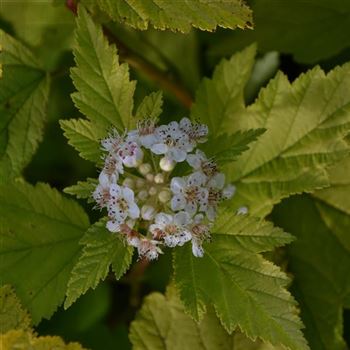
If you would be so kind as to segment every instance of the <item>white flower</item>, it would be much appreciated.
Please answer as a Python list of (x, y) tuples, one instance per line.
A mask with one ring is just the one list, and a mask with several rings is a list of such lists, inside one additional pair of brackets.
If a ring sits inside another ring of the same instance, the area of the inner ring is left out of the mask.
[(137, 246), (138, 252), (140, 258), (144, 257), (149, 260), (154, 260), (158, 258), (159, 254), (163, 253), (162, 252), (158, 245), (161, 242), (154, 240), (150, 240), (146, 238), (142, 238), (144, 239), (140, 239)]
[(106, 175), (109, 179), (110, 182), (115, 183), (117, 182), (119, 178), (119, 174), (123, 174), (124, 173), (122, 161), (118, 156), (108, 155), (105, 159), (104, 167), (103, 168), (101, 172), (101, 174), (102, 174)]
[(127, 218), (135, 219), (139, 217), (140, 213), (139, 207), (137, 205), (134, 200), (134, 193), (130, 188), (120, 186), (116, 184), (111, 184), (110, 189), (110, 198), (108, 204), (108, 215), (111, 220), (107, 224), (107, 228), (112, 232), (120, 232), (120, 225), (124, 223)]
[(216, 173), (208, 182), (208, 187), (210, 187), (218, 190), (222, 190), (225, 184), (225, 175), (222, 173)]
[(195, 170), (203, 172), (206, 176), (210, 177), (218, 173), (218, 168), (216, 163), (212, 160), (207, 158), (207, 157), (203, 151), (197, 149), (195, 154), (191, 154), (187, 155), (187, 161), (190, 166)]
[(204, 253), (204, 250), (202, 246), (203, 242), (210, 239), (210, 226), (203, 223), (204, 218), (202, 214), (199, 214), (194, 217), (193, 222), (191, 226), (192, 244), (192, 252), (194, 256), (199, 257), (203, 257)]
[(107, 207), (108, 203), (110, 199), (110, 187), (111, 183), (109, 178), (105, 173), (101, 172), (99, 176), (99, 183), (92, 195), (97, 204), (96, 207), (100, 209)]
[(223, 199), (227, 199), (232, 197), (234, 193), (235, 187), (231, 185), (229, 185), (224, 188), (225, 182), (225, 175), (222, 173), (216, 173), (208, 182), (208, 186), (209, 190), (208, 195), (208, 199), (206, 203), (202, 208), (210, 221), (214, 221), (216, 217), (217, 206)]
[(207, 214), (207, 218), (211, 221), (215, 220), (217, 208), (219, 204), (223, 197), (222, 192), (222, 190), (225, 185), (225, 175), (222, 173), (217, 173), (209, 180), (207, 185), (208, 185), (209, 190), (208, 195), (208, 199), (204, 206), (203, 205), (202, 210)]
[(207, 202), (202, 209), (206, 214), (208, 219), (211, 221), (214, 221), (216, 217), (217, 206), (222, 199), (222, 191), (214, 188), (213, 187), (209, 189), (208, 198)]
[(157, 141), (158, 140), (156, 135), (155, 132), (156, 128), (154, 119), (147, 118), (138, 122), (136, 130), (133, 130), (128, 133), (128, 139), (129, 139), (148, 149), (150, 149)]
[[(107, 208), (109, 221), (105, 225), (110, 232), (118, 232), (124, 239), (127, 244), (136, 248), (140, 258), (151, 260), (156, 259), (162, 253), (160, 245), (171, 247), (180, 246), (191, 240), (193, 254), (197, 257), (202, 257), (204, 253), (203, 242), (210, 239), (210, 228), (215, 217), (219, 202), (234, 195), (236, 188), (232, 185), (225, 185), (225, 175), (219, 172), (217, 164), (202, 151), (195, 149), (198, 143), (204, 142), (208, 133), (207, 125), (192, 122), (187, 118), (157, 127), (154, 119), (148, 118), (139, 121), (136, 129), (120, 134), (114, 129), (101, 143), (103, 150), (107, 152), (104, 158), (104, 165), (99, 176), (99, 183), (92, 195), (96, 202), (96, 208)], [(194, 172), (188, 176), (171, 178), (171, 172), (177, 164), (186, 160)], [(242, 208), (237, 213), (244, 213), (246, 209)], [(162, 156), (156, 158), (152, 153)], [(135, 169), (130, 171), (126, 167)]]
[(180, 130), (187, 134), (190, 142), (195, 146), (198, 143), (202, 143), (206, 141), (206, 138), (208, 134), (208, 128), (206, 124), (193, 123), (187, 118), (183, 118), (180, 122), (179, 126)]
[(119, 151), (120, 146), (123, 142), (123, 137), (121, 137), (116, 129), (113, 129), (109, 135), (108, 136), (108, 137), (102, 140), (101, 143), (103, 149), (111, 154), (117, 155), (118, 149)]
[(127, 167), (136, 167), (141, 164), (143, 157), (143, 152), (139, 145), (135, 142), (130, 140), (121, 144), (119, 149), (118, 151), (118, 155), (122, 160), (123, 164)]
[(185, 212), (180, 212), (174, 215), (162, 213), (157, 214), (155, 218), (155, 224), (150, 225), (150, 231), (154, 238), (160, 239), (164, 239), (164, 244), (169, 247), (181, 246), (192, 238), (191, 234), (188, 227), (191, 221), (189, 214)]
[(193, 150), (193, 146), (190, 142), (187, 134), (180, 130), (178, 122), (172, 122), (167, 125), (163, 125), (157, 128), (155, 132), (157, 137), (157, 143), (153, 144), (151, 148), (152, 152), (159, 155), (164, 154), (166, 159), (172, 160), (176, 162), (181, 162), (185, 160), (188, 152), (190, 152)]
[(208, 196), (208, 192), (207, 188), (203, 187), (206, 182), (206, 176), (200, 172), (196, 172), (185, 178), (177, 177), (173, 178), (170, 186), (172, 191), (174, 195), (171, 201), (171, 207), (173, 211), (183, 210), (183, 209), (191, 215), (195, 214), (198, 208), (198, 204), (200, 206), (200, 210), (207, 205)]

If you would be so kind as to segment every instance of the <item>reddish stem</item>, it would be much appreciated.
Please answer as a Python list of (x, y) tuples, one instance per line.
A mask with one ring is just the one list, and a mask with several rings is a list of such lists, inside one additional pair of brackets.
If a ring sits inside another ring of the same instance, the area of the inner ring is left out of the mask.
[[(108, 39), (110, 43), (116, 44), (118, 51), (121, 60), (127, 63), (132, 67), (142, 72), (150, 79), (158, 83), (160, 87), (169, 92), (177, 98), (179, 102), (187, 108), (190, 109), (193, 102), (192, 96), (180, 82), (167, 74), (167, 73), (160, 70), (133, 50), (128, 47), (105, 26), (102, 26), (104, 34)], [(77, 5), (74, 0), (66, 0), (66, 5), (76, 16), (77, 12)]]

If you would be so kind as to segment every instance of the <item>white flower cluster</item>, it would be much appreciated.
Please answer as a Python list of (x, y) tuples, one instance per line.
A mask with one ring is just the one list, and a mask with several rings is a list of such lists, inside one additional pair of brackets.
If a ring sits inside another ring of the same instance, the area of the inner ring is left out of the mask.
[[(144, 257), (150, 260), (157, 258), (162, 251), (161, 246), (173, 247), (180, 246), (191, 240), (193, 254), (197, 257), (202, 257), (204, 253), (202, 243), (210, 238), (210, 227), (215, 219), (218, 203), (233, 196), (235, 189), (232, 185), (225, 185), (225, 175), (219, 172), (217, 164), (197, 148), (197, 144), (205, 142), (208, 132), (207, 125), (191, 122), (187, 117), (178, 122), (171, 122), (167, 125), (156, 126), (155, 121), (146, 119), (138, 123), (138, 128), (121, 135), (115, 130), (102, 142), (103, 149), (107, 154), (104, 159), (104, 166), (99, 176), (99, 184), (93, 193), (98, 209), (107, 208), (109, 221), (106, 226), (109, 231), (123, 234), (127, 243), (137, 248), (140, 257)], [(182, 162), (188, 165), (188, 175), (180, 177), (172, 177), (171, 174), (176, 165)]]

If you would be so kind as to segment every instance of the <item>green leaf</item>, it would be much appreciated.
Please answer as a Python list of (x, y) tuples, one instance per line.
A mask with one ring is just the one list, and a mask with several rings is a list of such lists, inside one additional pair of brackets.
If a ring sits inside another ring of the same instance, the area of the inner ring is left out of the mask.
[(149, 118), (152, 119), (157, 120), (160, 115), (162, 111), (163, 100), (163, 96), (161, 91), (157, 91), (159, 92), (153, 92), (149, 95), (145, 97), (138, 107), (136, 113), (136, 118), (139, 119)]
[(350, 157), (347, 158), (334, 165), (329, 171), (330, 179), (330, 187), (321, 190), (314, 193), (313, 192), (313, 196), (336, 209), (337, 209), (345, 214), (350, 215)]
[(71, 195), (75, 195), (78, 199), (83, 199), (87, 198), (90, 199), (92, 195), (92, 193), (95, 189), (98, 183), (98, 179), (88, 178), (87, 179), (86, 181), (80, 181), (75, 185), (64, 188), (64, 192)]
[(133, 350), (175, 350), (179, 349), (188, 350), (203, 350), (207, 349), (214, 350), (229, 350), (233, 348), (233, 337), (228, 334), (221, 325), (215, 314), (211, 309), (204, 317), (202, 321), (198, 324), (188, 315), (185, 313), (183, 308), (177, 297), (168, 295), (164, 296), (159, 293), (153, 293), (144, 299), (143, 305), (136, 318), (131, 324), (129, 337), (133, 345)]
[(350, 296), (350, 279), (349, 275), (350, 263), (350, 240), (349, 236), (350, 216), (324, 203), (313, 199), (308, 196), (291, 198), (285, 201), (274, 210), (273, 215), (274, 221), (296, 236), (297, 240), (288, 248), (289, 261), (288, 266), (294, 277), (292, 288), (293, 293), (299, 302), (301, 309), (301, 316), (306, 327), (304, 331), (312, 349), (326, 350), (327, 349), (342, 350), (348, 348), (343, 338), (343, 310)]
[(265, 343), (259, 340), (258, 339), (254, 341), (247, 337), (242, 333), (240, 332), (236, 332), (234, 338), (234, 346), (231, 348), (234, 350), (285, 350), (285, 347), (281, 346), (274, 346), (268, 343)]
[[(225, 75), (214, 73), (213, 80), (208, 81), (206, 92), (209, 102), (205, 101), (199, 89), (196, 111), (201, 110), (202, 119), (214, 120), (214, 113), (207, 104), (213, 105), (218, 112), (215, 120), (222, 130), (230, 129), (231, 133), (242, 130), (265, 128), (266, 132), (229, 166), (225, 167), (228, 178), (237, 185), (237, 193), (232, 202), (233, 209), (243, 205), (248, 206), (252, 214), (265, 216), (281, 198), (297, 193), (323, 188), (329, 184), (327, 168), (349, 153), (349, 144), (343, 140), (350, 128), (350, 63), (338, 67), (326, 75), (318, 66), (290, 83), (284, 74), (280, 73), (261, 91), (254, 104), (244, 108), (242, 96), (237, 100), (238, 93), (234, 92), (232, 103), (225, 93), (223, 102), (214, 87), (229, 81), (230, 70)], [(246, 66), (251, 67), (251, 62), (246, 63), (242, 62), (231, 68), (233, 72), (246, 70)], [(226, 114), (229, 107), (240, 112)], [(230, 65), (226, 62), (218, 67), (229, 69)], [(234, 56), (230, 62), (238, 60)], [(241, 52), (238, 57), (243, 57)]]
[(258, 337), (275, 345), (282, 344), (288, 348), (297, 350), (309, 349), (300, 330), (302, 324), (297, 314), (296, 303), (290, 293), (285, 289), (289, 282), (288, 278), (279, 268), (263, 258), (259, 253), (290, 242), (291, 236), (274, 227), (269, 223), (243, 216), (234, 216), (227, 211), (220, 215), (213, 230), (213, 242), (205, 244), (205, 254), (203, 258), (197, 258), (193, 256), (189, 244), (174, 251), (174, 261), (175, 281), (186, 309), (196, 320), (200, 320), (209, 305), (213, 305), (218, 316), (227, 331), (232, 332), (237, 326), (251, 338)]
[(29, 316), (27, 312), (23, 308), (13, 289), (10, 285), (5, 285), (0, 288), (0, 333), (5, 333), (10, 330), (14, 329), (19, 330), (31, 330), (31, 321)]
[(135, 88), (135, 82), (129, 80), (129, 69), (127, 64), (120, 64), (118, 58), (117, 51), (115, 45), (109, 45), (107, 40), (104, 36), (101, 27), (96, 25), (84, 9), (80, 6), (77, 22), (76, 39), (73, 52), (75, 57), (76, 67), (72, 68), (71, 73), (74, 85), (78, 91), (72, 94), (72, 98), (78, 109), (100, 128), (108, 128), (112, 125), (122, 132), (128, 127), (132, 116), (133, 100), (133, 96)]
[(326, 0), (286, 0), (282, 2), (274, 0), (254, 0), (249, 2), (254, 14), (254, 31), (241, 31), (229, 32), (220, 40), (216, 41), (208, 53), (211, 57), (216, 56), (230, 55), (235, 52), (254, 42), (258, 42), (259, 50), (263, 52), (276, 51), (292, 55), (296, 61), (309, 64), (319, 62), (336, 55), (346, 48), (350, 46), (350, 39), (346, 32), (350, 22), (350, 3), (339, 0), (330, 1)]
[(10, 24), (19, 40), (29, 45), (50, 70), (55, 69), (60, 60), (63, 51), (71, 48), (74, 26), (74, 16), (67, 9), (62, 0), (58, 6), (54, 6), (51, 0), (45, 0), (41, 1), (3, 1), (1, 8), (1, 19)]
[(254, 129), (256, 130), (238, 131), (231, 135), (223, 134), (214, 138), (209, 138), (209, 140), (201, 147), (208, 157), (213, 157), (218, 164), (222, 165), (234, 161), (240, 154), (249, 149), (249, 144), (252, 142), (257, 140), (257, 138), (265, 132), (265, 129)]
[(199, 120), (208, 125), (211, 136), (216, 137), (224, 133), (230, 133), (235, 130), (233, 123), (235, 119), (240, 118), (245, 109), (244, 98), (244, 88), (248, 81), (254, 64), (254, 59), (256, 52), (256, 46), (252, 45), (241, 52), (237, 53), (229, 60), (224, 59), (215, 69), (212, 79), (204, 78), (197, 91), (195, 102), (191, 110), (191, 119)]
[(273, 346), (258, 340), (254, 341), (248, 338), (240, 332), (235, 332), (230, 336), (225, 330), (220, 323), (213, 309), (209, 308), (202, 321), (198, 323), (193, 320), (185, 311), (176, 293), (176, 289), (171, 285), (167, 290), (165, 296), (159, 293), (153, 293), (149, 295), (144, 299), (143, 304), (135, 319), (131, 324), (129, 336), (134, 350), (175, 350), (179, 349), (188, 350), (251, 350), (282, 350), (282, 348)]
[(0, 177), (3, 180), (10, 177), (18, 176), (31, 159), (37, 148), (38, 144), (42, 138), (43, 129), (46, 116), (46, 110), (49, 91), (49, 78), (42, 69), (40, 65), (30, 51), (17, 41), (4, 32), (0, 30), (2, 49), (0, 56), (0, 65), (3, 64), (3, 74), (0, 80), (0, 112), (1, 116), (0, 123)]
[(168, 28), (174, 31), (189, 32), (192, 26), (204, 30), (213, 31), (219, 26), (220, 27), (233, 29), (237, 27), (244, 28), (246, 27), (251, 28), (252, 16), (250, 9), (240, 0), (199, 2), (195, 0), (181, 1), (172, 2), (151, 0), (146, 2), (138, 0), (137, 1), (123, 0), (116, 2), (112, 0), (98, 0), (99, 6), (114, 20), (125, 23), (135, 28), (143, 30), (147, 29), (150, 23), (154, 28), (163, 30)]
[(80, 256), (72, 271), (71, 277), (69, 281), (66, 295), (65, 308), (68, 308), (78, 298), (90, 288), (95, 289), (99, 282), (105, 279), (108, 273), (111, 263), (117, 279), (121, 278), (128, 268), (131, 262), (133, 250), (131, 246), (125, 246), (120, 235), (110, 233), (105, 227), (105, 220), (101, 220), (93, 225), (92, 225), (81, 240), (80, 244), (84, 246)]
[(91, 161), (95, 163), (100, 163), (102, 155), (101, 149), (100, 140), (106, 136), (106, 130), (85, 119), (72, 119), (68, 120), (60, 120), (60, 125), (64, 132), (64, 136), (68, 139), (68, 143), (72, 146), (78, 151), (80, 156), (85, 159)]
[(87, 215), (77, 203), (64, 197), (55, 190), (44, 184), (38, 184), (34, 187), (28, 184), (18, 182), (0, 185), (0, 212), (1, 222), (0, 231), (1, 237), (0, 256), (2, 262), (0, 266), (1, 282), (11, 284), (15, 289), (18, 296), (31, 314), (34, 323), (37, 324), (43, 317), (49, 318), (61, 302), (63, 301), (69, 276), (81, 249), (78, 243), (89, 224)]
[(45, 350), (50, 350), (54, 349), (65, 350), (85, 350), (79, 343), (74, 342), (66, 344), (65, 343), (62, 338), (55, 336), (36, 336), (34, 333), (21, 330), (12, 330), (0, 336), (0, 342), (2, 345), (3, 349), (22, 349)]

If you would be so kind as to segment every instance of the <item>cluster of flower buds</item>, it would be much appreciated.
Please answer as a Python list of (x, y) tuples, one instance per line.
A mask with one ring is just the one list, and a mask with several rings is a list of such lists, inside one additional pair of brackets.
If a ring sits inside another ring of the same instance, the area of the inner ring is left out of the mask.
[[(109, 231), (123, 234), (128, 244), (137, 248), (140, 257), (144, 257), (150, 260), (157, 258), (163, 246), (172, 247), (181, 246), (191, 240), (193, 254), (197, 257), (202, 257), (204, 253), (202, 243), (210, 238), (210, 229), (216, 215), (218, 204), (223, 200), (232, 197), (235, 191), (235, 186), (225, 184), (225, 175), (219, 171), (217, 164), (196, 147), (200, 143), (205, 142), (208, 132), (207, 125), (192, 122), (187, 118), (183, 118), (179, 123), (174, 121), (166, 125), (157, 126), (154, 120), (145, 119), (138, 123), (137, 128), (121, 135), (115, 129), (102, 143), (102, 147), (105, 152), (104, 166), (99, 176), (99, 183), (93, 194), (97, 207), (107, 209), (109, 219), (106, 226)], [(181, 170), (186, 176), (172, 176), (173, 171), (178, 163), (183, 163)]]

